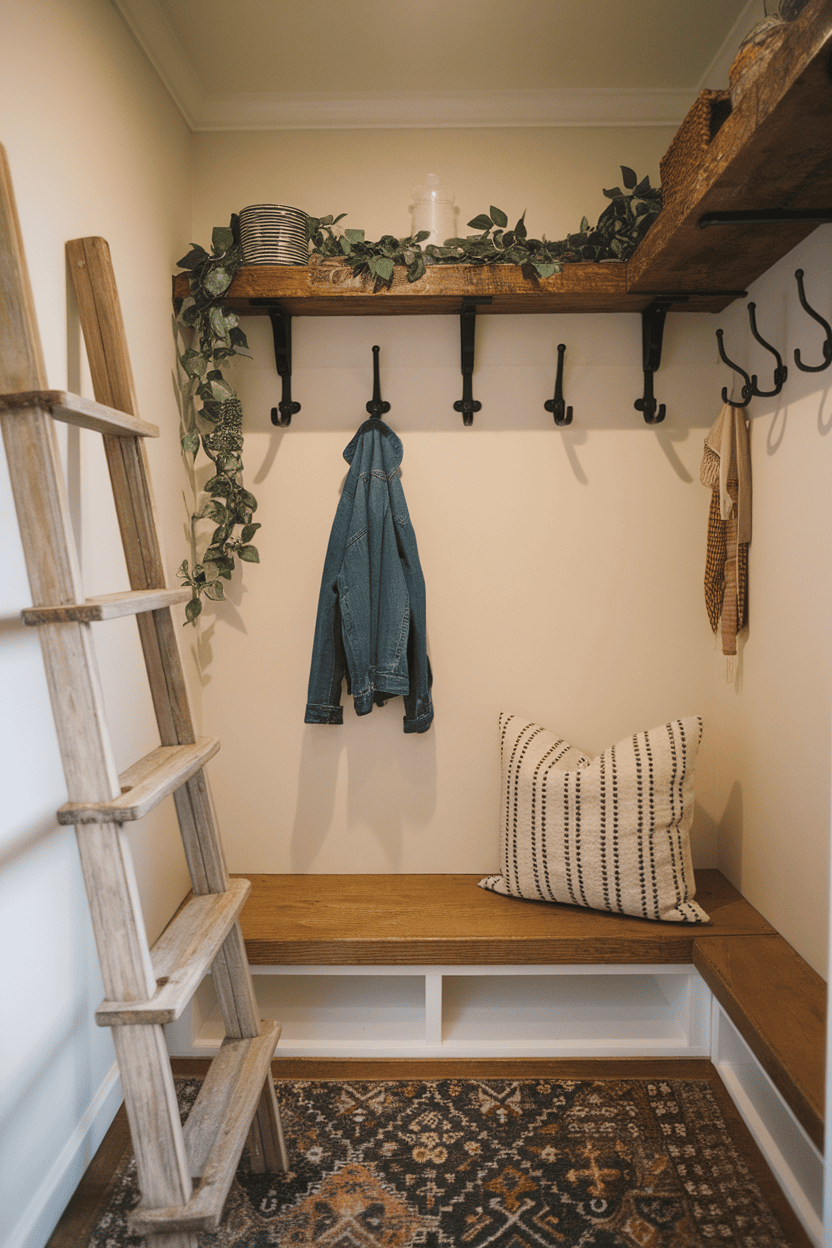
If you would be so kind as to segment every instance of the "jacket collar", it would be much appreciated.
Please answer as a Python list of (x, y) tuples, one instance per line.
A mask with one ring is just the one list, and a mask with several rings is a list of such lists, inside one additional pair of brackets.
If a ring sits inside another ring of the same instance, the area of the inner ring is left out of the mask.
[(374, 451), (380, 451), (385, 470), (388, 474), (401, 463), (403, 456), (403, 444), (395, 432), (380, 419), (374, 417), (367, 420), (361, 425), (343, 453), (345, 460), (351, 464), (361, 444), (362, 450), (365, 438), (371, 443)]

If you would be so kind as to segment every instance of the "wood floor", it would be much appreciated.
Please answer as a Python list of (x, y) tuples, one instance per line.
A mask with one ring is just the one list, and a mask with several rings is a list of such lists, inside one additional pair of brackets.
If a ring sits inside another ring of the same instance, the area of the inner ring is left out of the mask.
[[(706, 1059), (589, 1059), (567, 1060), (533, 1059), (450, 1059), (442, 1060), (406, 1059), (365, 1060), (345, 1059), (290, 1059), (272, 1063), (279, 1100), (281, 1079), (359, 1080), (425, 1078), (566, 1078), (577, 1079), (654, 1078), (703, 1079), (709, 1081), (733, 1140), (795, 1248), (812, 1248), (811, 1243), (771, 1173), (711, 1062)], [(110, 1187), (118, 1167), (132, 1147), (123, 1105), (45, 1248), (84, 1248), (109, 1194)], [(172, 1059), (173, 1075), (199, 1077), (207, 1073), (209, 1059)]]

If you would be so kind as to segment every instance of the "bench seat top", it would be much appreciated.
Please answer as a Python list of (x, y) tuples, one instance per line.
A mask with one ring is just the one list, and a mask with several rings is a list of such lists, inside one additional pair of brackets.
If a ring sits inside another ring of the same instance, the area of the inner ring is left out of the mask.
[(373, 965), (644, 964), (692, 964), (694, 940), (721, 936), (773, 934), (775, 930), (717, 870), (697, 870), (697, 900), (711, 917), (709, 926), (652, 921), (565, 905), (507, 898), (476, 887), (481, 875), (327, 875), (247, 874), (253, 888), (241, 919), (249, 960), (254, 964)]

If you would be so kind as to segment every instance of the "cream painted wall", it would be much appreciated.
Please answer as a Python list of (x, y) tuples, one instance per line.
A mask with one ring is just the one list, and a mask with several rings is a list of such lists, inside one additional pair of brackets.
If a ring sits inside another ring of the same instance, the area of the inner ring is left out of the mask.
[[(49, 386), (91, 393), (64, 261), (64, 240), (94, 233), (110, 240), (136, 374), (141, 414), (162, 426), (162, 438), (149, 451), (164, 528), (175, 544), (183, 514), (175, 398), (171, 378), (170, 272), (190, 227), (189, 134), (167, 95), (108, 0), (0, 0), (0, 134), (11, 168), (44, 348)], [(0, 1033), (0, 1238), (6, 1248), (42, 1248), (120, 1101), (111, 1037), (92, 1022), (102, 991), (73, 830), (56, 826), (54, 811), (66, 798), (37, 635), (20, 624), (19, 613), (30, 600), (3, 454), (0, 450), (0, 496), (5, 552), (0, 613), (0, 678), (4, 689), (2, 738), (4, 813), (0, 835), (0, 995), (8, 1007)], [(127, 588), (102, 455), (93, 435), (71, 430), (62, 440), (87, 592)], [(132, 623), (100, 626), (99, 661), (108, 701), (114, 710), (115, 753), (120, 769), (158, 743)], [(187, 876), (171, 806), (143, 823), (131, 837), (150, 938), (156, 937), (187, 889)]]

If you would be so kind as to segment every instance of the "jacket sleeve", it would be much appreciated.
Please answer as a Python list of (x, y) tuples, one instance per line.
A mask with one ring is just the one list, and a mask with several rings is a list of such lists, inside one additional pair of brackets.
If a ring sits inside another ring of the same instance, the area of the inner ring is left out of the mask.
[(343, 721), (343, 708), (341, 704), (341, 692), (346, 666), (341, 627), (341, 614), (336, 585), (322, 585), (316, 626), (305, 716), (305, 723), (341, 725)]
[(326, 553), (319, 597), (310, 672), (307, 703), (304, 722), (320, 724), (343, 724), (343, 708), (341, 704), (342, 681), (346, 673), (346, 660), (342, 635), (342, 620), (337, 582), (344, 556), (345, 538), (353, 499), (344, 491), (339, 502)]

